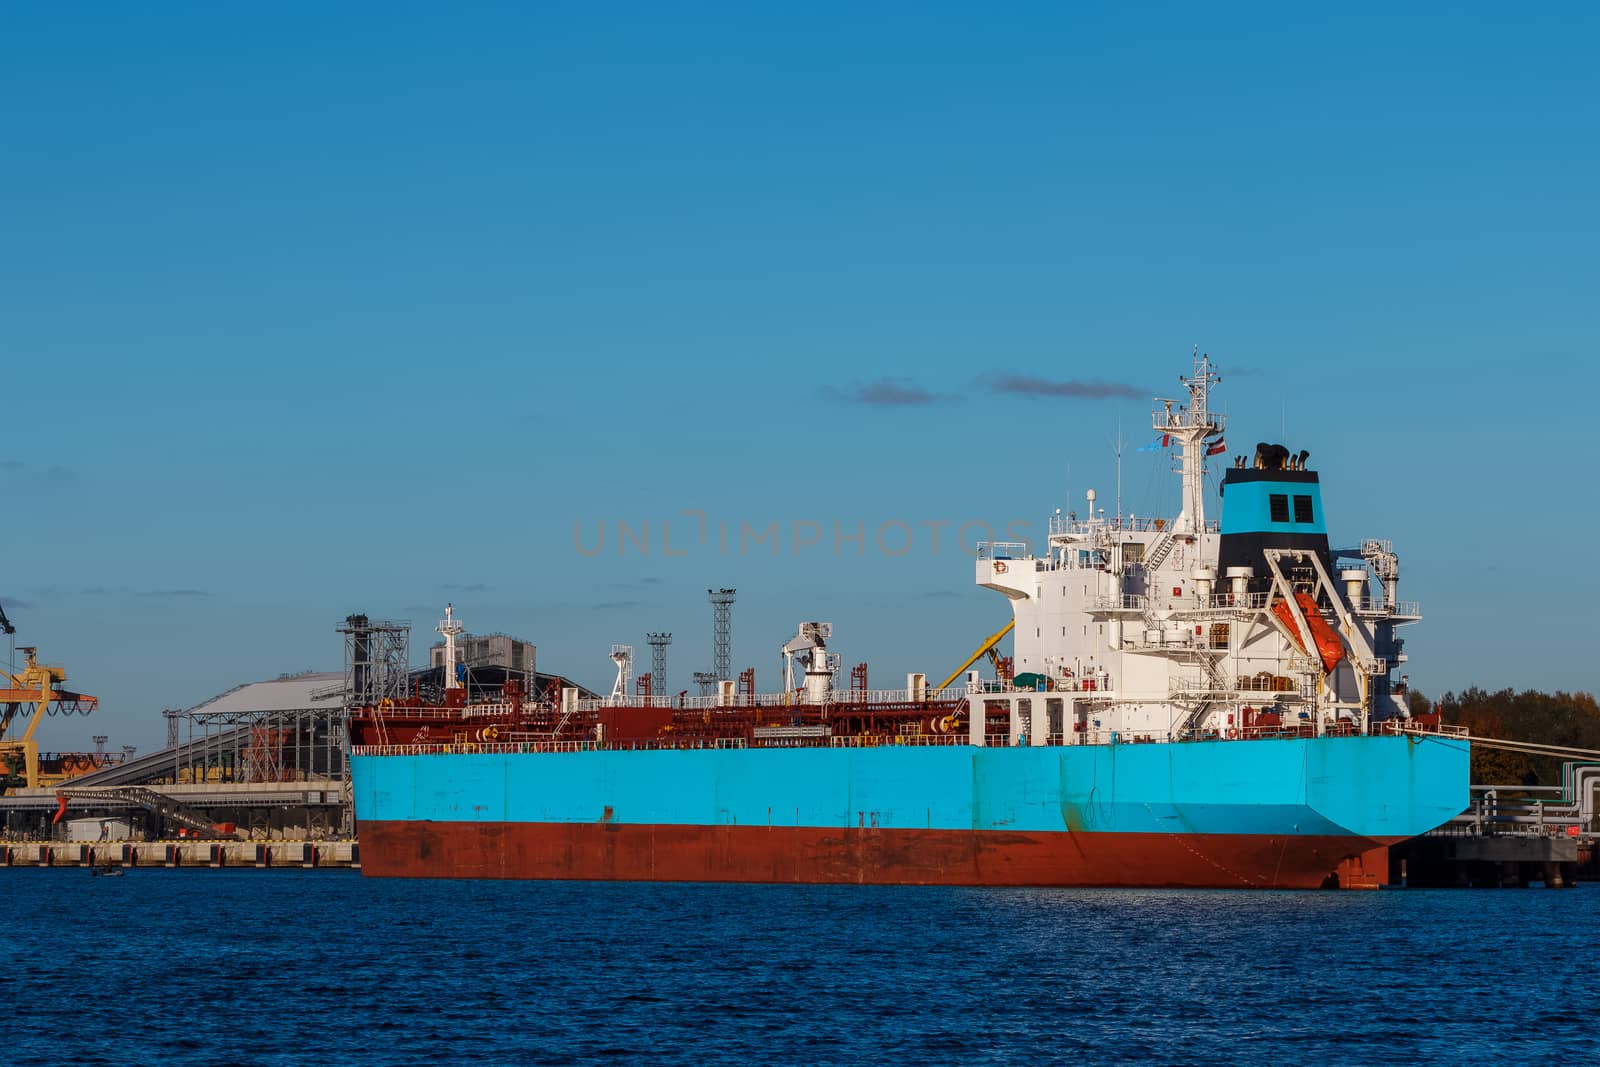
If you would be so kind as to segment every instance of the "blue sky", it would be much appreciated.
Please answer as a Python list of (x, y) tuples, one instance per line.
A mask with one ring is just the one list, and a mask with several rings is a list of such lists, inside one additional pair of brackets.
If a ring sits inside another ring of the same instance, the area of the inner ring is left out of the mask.
[[(738, 586), (733, 659), (774, 685), (778, 647), (801, 618), (833, 620), (838, 650), (889, 686), (914, 668), (940, 676), (1008, 615), (948, 539), (959, 523), (1033, 521), (1115, 484), (1115, 430), (1141, 445), (1152, 393), (1170, 394), (1196, 343), (1220, 362), (1234, 450), (1284, 436), (1322, 472), (1334, 541), (1389, 536), (1428, 619), (1410, 633), (1412, 680), (1430, 692), (1473, 685), (1590, 688), (1597, 576), (1574, 552), (1597, 519), (1584, 400), (1600, 387), (1595, 361), (1600, 104), (1591, 67), (1600, 22), (1591, 10), (1477, 9), (1397, 18), (1379, 6), (1302, 14), (1278, 6), (1086, 12), (1059, 5), (622, 6), (9, 5), (0, 15), (0, 342), (10, 416), (0, 470), (7, 507), (0, 598), (22, 633), (106, 704), (93, 719), (48, 723), (46, 746), (159, 743), (162, 706), (187, 706), (241, 681), (340, 663), (335, 621), (354, 610), (418, 621), (417, 652), (447, 598), (475, 631), (508, 630), (538, 643), (542, 666), (605, 685), (608, 645), (671, 629), (674, 682), (710, 665), (708, 586)], [(1176, 490), (1155, 456), (1127, 455), (1124, 504), (1140, 514), (1176, 511)], [(660, 523), (685, 536), (705, 511), (709, 544), (664, 556)], [(615, 551), (616, 522), (652, 523), (651, 554)], [(739, 551), (737, 530), (775, 522), (783, 541)], [(866, 551), (833, 551), (833, 525), (867, 530)], [(822, 545), (793, 549), (794, 523), (819, 523)], [(613, 540), (591, 557), (581, 544), (604, 522)]]

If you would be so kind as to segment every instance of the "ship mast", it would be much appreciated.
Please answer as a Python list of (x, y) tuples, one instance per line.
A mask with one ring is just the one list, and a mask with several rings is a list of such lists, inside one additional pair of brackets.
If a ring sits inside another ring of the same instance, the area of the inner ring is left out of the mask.
[(457, 676), (456, 666), (457, 658), (457, 637), (464, 632), (464, 626), (454, 617), (453, 604), (447, 604), (444, 620), (439, 621), (435, 631), (443, 636), (445, 645), (444, 656), (445, 679), (444, 684), (446, 689), (462, 688)]
[(1177, 468), (1183, 487), (1182, 509), (1173, 527), (1176, 533), (1197, 534), (1205, 530), (1204, 480), (1207, 439), (1220, 434), (1224, 428), (1225, 417), (1212, 414), (1209, 409), (1209, 389), (1222, 381), (1206, 355), (1200, 354), (1196, 345), (1193, 375), (1179, 377), (1189, 393), (1187, 404), (1174, 399), (1157, 398), (1162, 407), (1153, 413), (1153, 429), (1182, 446)]

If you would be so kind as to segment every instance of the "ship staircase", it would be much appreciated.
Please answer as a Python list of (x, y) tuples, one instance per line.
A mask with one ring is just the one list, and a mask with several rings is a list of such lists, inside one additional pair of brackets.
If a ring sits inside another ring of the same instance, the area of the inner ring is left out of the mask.
[(552, 730), (550, 737), (552, 741), (562, 737), (566, 728), (576, 713), (576, 703), (563, 709), (561, 716)]
[(1234, 697), (1236, 686), (1220, 663), (1225, 651), (1191, 647), (1172, 650), (1180, 661), (1199, 665), (1203, 678), (1198, 682), (1182, 679), (1173, 679), (1169, 698), (1186, 712), (1175, 731), (1176, 738), (1187, 738), (1194, 736), (1200, 722), (1212, 707)]
[[(1237, 685), (1221, 664), (1228, 650), (1190, 644), (1166, 646), (1156, 650), (1180, 663), (1199, 667), (1202, 677), (1198, 682), (1183, 678), (1172, 678), (1169, 687), (1169, 700), (1184, 710), (1183, 718), (1173, 731), (1174, 738), (1188, 738), (1193, 736), (1206, 713), (1219, 702), (1227, 702), (1234, 697)], [(1142, 616), (1146, 629), (1161, 630), (1167, 620), (1157, 616), (1146, 600)], [(1173, 541), (1169, 531), (1158, 545), (1161, 559), (1165, 557)], [(1153, 569), (1160, 562), (1153, 556), (1145, 562)]]
[(101, 804), (122, 804), (140, 807), (159, 815), (168, 822), (186, 828), (202, 838), (221, 839), (233, 839), (235, 835), (216, 830), (210, 820), (186, 807), (170, 797), (155, 790), (139, 786), (68, 786), (56, 789), (56, 796), (63, 801), (71, 799), (97, 802)]
[(1165, 531), (1158, 537), (1151, 550), (1145, 557), (1143, 561), (1147, 571), (1154, 571), (1158, 569), (1170, 553), (1174, 545), (1175, 539), (1173, 533), (1170, 529)]

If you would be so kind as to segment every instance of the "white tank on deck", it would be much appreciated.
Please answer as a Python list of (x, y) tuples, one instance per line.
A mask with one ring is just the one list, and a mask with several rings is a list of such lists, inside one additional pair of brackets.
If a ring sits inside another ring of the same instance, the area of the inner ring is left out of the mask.
[(824, 666), (820, 668), (808, 667), (805, 673), (805, 690), (807, 703), (816, 704), (823, 704), (829, 702), (832, 685), (832, 671)]

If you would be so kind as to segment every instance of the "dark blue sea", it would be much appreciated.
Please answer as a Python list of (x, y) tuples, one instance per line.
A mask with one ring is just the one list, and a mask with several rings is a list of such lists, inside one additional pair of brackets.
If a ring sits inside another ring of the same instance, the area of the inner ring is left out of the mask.
[(9, 1025), (0, 1034), (0, 1055), (8, 1065), (118, 1064), (791, 1063), (974, 1063), (1061, 1060), (1097, 1063), (1579, 1063), (1600, 1053), (1596, 957), (1600, 889), (1277, 893), (380, 881), (349, 872), (142, 870), (107, 879), (78, 870), (0, 870)]

